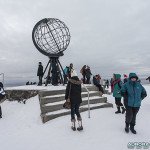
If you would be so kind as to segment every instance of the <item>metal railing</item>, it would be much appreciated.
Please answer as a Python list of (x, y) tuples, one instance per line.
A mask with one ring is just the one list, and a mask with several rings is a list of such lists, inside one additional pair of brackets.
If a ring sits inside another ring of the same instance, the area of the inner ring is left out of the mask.
[(86, 86), (82, 83), (83, 87), (85, 88), (88, 93), (88, 118), (90, 118), (90, 104), (89, 95), (89, 91)]
[(3, 78), (3, 85), (4, 87), (4, 73), (0, 73), (1, 76), (2, 74)]

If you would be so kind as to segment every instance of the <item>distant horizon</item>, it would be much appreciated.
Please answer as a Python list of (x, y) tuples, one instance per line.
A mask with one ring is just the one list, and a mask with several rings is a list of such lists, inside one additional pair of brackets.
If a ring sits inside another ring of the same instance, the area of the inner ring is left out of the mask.
[[(33, 83), (34, 82), (38, 83), (38, 77), (36, 78), (31, 78), (34, 80), (28, 80), (25, 78), (19, 78), (19, 80), (15, 79), (16, 80), (12, 80), (8, 79), (10, 80), (5, 79), (4, 82), (5, 87), (21, 86), (26, 85), (26, 82), (30, 81), (28, 82), (32, 83), (31, 82)], [(149, 84), (149, 82), (150, 81), (146, 80), (147, 76), (139, 76), (139, 78), (142, 82), (142, 84)], [(107, 78), (110, 82), (111, 76), (103, 77), (103, 75), (101, 80), (102, 82), (105, 78), (107, 81)], [(3, 78), (0, 78), (0, 82), (3, 82), (2, 79)], [(93, 79), (93, 75), (91, 78), (91, 82)], [(123, 80), (124, 78), (122, 75), (121, 79)], [(43, 83), (45, 80), (46, 79), (43, 79)], [(81, 76), (78, 77), (81, 79)]]

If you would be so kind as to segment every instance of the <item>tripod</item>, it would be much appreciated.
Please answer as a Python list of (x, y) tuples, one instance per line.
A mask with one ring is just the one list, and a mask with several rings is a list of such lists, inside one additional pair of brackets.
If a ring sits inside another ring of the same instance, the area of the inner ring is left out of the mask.
[[(52, 70), (52, 66), (55, 66), (53, 65), (57, 63), (58, 64), (59, 74), (63, 84), (64, 86), (64, 81), (63, 77), (61, 73), (61, 69), (65, 76), (65, 74), (61, 64), (59, 60), (59, 57), (49, 57), (50, 59), (48, 62), (48, 63), (44, 71), (43, 75), (43, 77), (49, 65), (49, 68), (46, 80), (45, 85), (46, 86), (47, 86), (49, 78), (50, 78), (50, 74)], [(53, 78), (53, 73), (52, 76)]]

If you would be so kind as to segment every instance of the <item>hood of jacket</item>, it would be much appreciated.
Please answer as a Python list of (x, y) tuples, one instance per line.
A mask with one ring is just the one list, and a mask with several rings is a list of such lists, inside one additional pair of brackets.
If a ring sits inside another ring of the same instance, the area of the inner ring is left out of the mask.
[(136, 73), (130, 73), (129, 75), (129, 79), (133, 78), (134, 76), (138, 81), (138, 75), (137, 77)]
[(119, 74), (115, 74), (115, 79), (117, 80), (121, 78), (121, 75)]

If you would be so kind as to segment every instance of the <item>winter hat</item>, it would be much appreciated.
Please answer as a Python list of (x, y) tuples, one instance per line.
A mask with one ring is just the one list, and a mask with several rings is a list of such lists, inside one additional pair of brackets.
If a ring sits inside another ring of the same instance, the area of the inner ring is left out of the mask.
[(128, 76), (124, 74), (124, 78), (128, 78)]
[(71, 71), (71, 77), (78, 76), (75, 70), (73, 68)]

